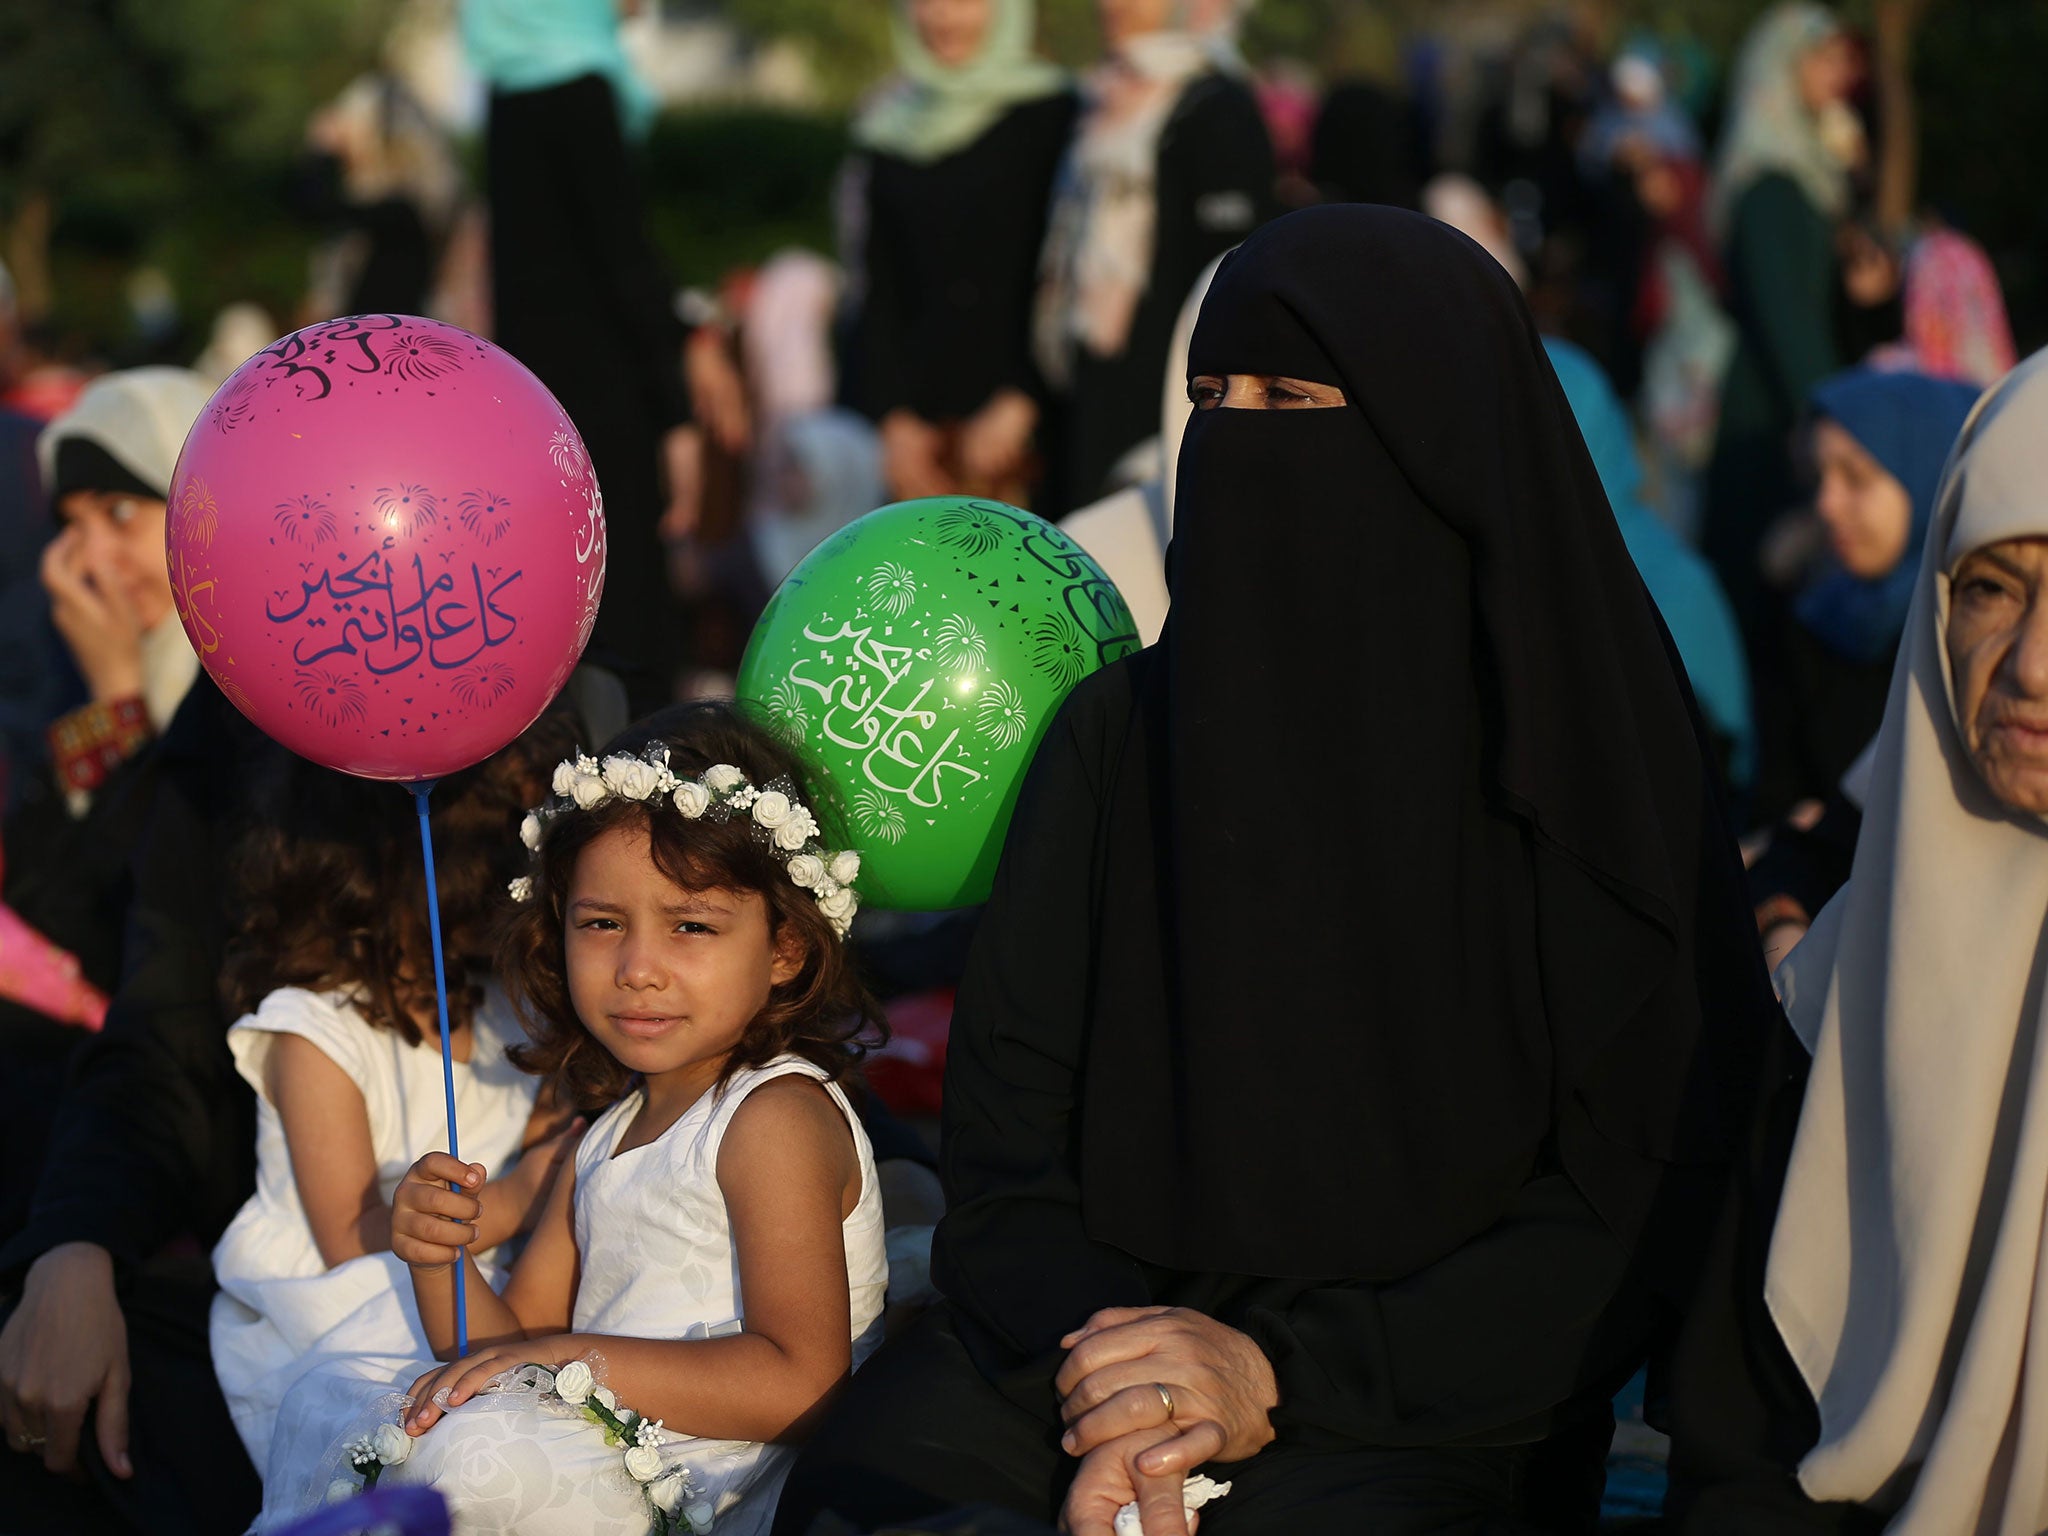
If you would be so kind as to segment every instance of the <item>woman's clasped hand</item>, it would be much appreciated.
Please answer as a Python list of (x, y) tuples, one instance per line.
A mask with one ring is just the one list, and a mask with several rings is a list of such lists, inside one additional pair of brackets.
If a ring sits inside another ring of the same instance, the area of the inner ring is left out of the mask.
[(1156, 1307), (1102, 1309), (1060, 1343), (1069, 1352), (1053, 1384), (1062, 1399), (1063, 1449), (1083, 1460), (1064, 1506), (1065, 1527), (1079, 1536), (1110, 1532), (1118, 1508), (1136, 1501), (1146, 1536), (1184, 1531), (1182, 1480), (1210, 1461), (1238, 1462), (1257, 1453), (1275, 1438), (1268, 1415), (1280, 1396), (1271, 1363), (1250, 1337), (1188, 1307)]

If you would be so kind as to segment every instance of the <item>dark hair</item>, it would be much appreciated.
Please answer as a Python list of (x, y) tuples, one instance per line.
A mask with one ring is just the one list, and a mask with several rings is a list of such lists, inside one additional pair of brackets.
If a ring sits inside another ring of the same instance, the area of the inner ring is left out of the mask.
[[(570, 884), (581, 852), (604, 833), (626, 825), (646, 829), (655, 866), (670, 880), (687, 891), (719, 889), (759, 893), (766, 903), (772, 940), (793, 928), (804, 944), (805, 958), (797, 976), (775, 987), (728, 1057), (719, 1078), (790, 1052), (818, 1065), (836, 1080), (850, 1076), (867, 1050), (887, 1039), (879, 1009), (854, 970), (842, 940), (813, 897), (789, 880), (784, 855), (759, 836), (750, 818), (686, 820), (664, 801), (648, 803), (616, 798), (551, 819), (533, 870), (534, 894), (507, 923), (499, 950), (499, 969), (509, 994), (524, 1017), (532, 1042), (511, 1052), (518, 1066), (546, 1077), (562, 1100), (588, 1112), (611, 1104), (629, 1088), (633, 1074), (591, 1038), (573, 1009), (566, 976), (564, 914)], [(681, 778), (695, 778), (717, 763), (735, 766), (758, 788), (786, 779), (817, 817), (826, 843), (835, 846), (843, 819), (796, 753), (727, 703), (698, 703), (666, 709), (626, 729), (599, 754), (641, 756), (657, 742), (668, 747), (670, 768)]]
[[(434, 1017), (435, 999), (424, 875), (414, 801), (400, 785), (360, 780), (287, 755), (272, 778), (256, 787), (257, 818), (234, 854), (232, 898), (236, 921), (222, 973), (222, 993), (231, 1014), (249, 1013), (270, 993), (285, 986), (346, 993), (372, 1026), (391, 1029), (413, 1044), (424, 1038), (418, 1020)], [(552, 709), (514, 742), (482, 764), (441, 781), (430, 800), (452, 1026), (469, 1023), (481, 998), (509, 880), (524, 868), (518, 830), (524, 809), (542, 797), (553, 762), (574, 750), (576, 735), (572, 716)]]

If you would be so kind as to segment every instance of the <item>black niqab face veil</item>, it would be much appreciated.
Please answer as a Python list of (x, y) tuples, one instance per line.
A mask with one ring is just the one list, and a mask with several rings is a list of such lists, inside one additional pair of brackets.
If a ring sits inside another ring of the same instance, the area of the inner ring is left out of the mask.
[(1387, 1278), (1412, 1272), (1493, 1224), (1530, 1177), (1562, 1169), (1625, 1240), (1642, 1230), (1659, 1184), (1676, 1166), (1714, 1167), (1732, 1145), (1753, 1052), (1775, 1011), (1689, 697), (1519, 294), (1491, 257), (1443, 225), (1399, 210), (1353, 205), (1307, 209), (1266, 226), (1225, 262), (1203, 308), (1190, 359), (1192, 374), (1275, 373), (1340, 385), (1345, 409), (1196, 412), (1180, 457), (1171, 616), (1142, 696), (1143, 727), (1119, 767), (1103, 836), (1102, 936), (1083, 1102), (1082, 1177), (1090, 1233), (1141, 1258), (1177, 1269), (1305, 1278)]

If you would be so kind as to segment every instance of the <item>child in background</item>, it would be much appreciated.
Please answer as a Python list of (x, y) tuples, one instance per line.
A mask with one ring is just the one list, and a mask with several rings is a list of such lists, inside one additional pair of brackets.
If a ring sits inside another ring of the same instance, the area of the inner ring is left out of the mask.
[[(258, 1091), (258, 1187), (218, 1242), (210, 1344), (216, 1371), (254, 1465), (264, 1467), (279, 1399), (297, 1377), (333, 1353), (410, 1352), (427, 1345), (403, 1265), (392, 1253), (392, 1197), (418, 1152), (447, 1140), (424, 873), (413, 804), (395, 785), (361, 782), (292, 758), (274, 787), (278, 802), (239, 852), (236, 878), (239, 925), (223, 978), (230, 1009), (241, 1014), (227, 1037), (239, 1071)], [(463, 1147), (496, 1170), (534, 1149), (487, 1193), (478, 1248), (486, 1251), (532, 1226), (569, 1133), (535, 1102), (536, 1083), (506, 1058), (522, 1035), (501, 992), (489, 985), (492, 923), (519, 858), (514, 833), (553, 756), (574, 738), (566, 717), (548, 716), (486, 764), (444, 782), (431, 800), (447, 960), (458, 1116)]]
[[(844, 953), (859, 857), (826, 848), (801, 765), (781, 744), (721, 704), (671, 710), (619, 740), (604, 757), (562, 763), (552, 799), (522, 829), (539, 856), (501, 966), (535, 1039), (518, 1057), (578, 1109), (605, 1107), (563, 1173), (502, 1294), (493, 1291), (471, 1257), (490, 1215), (486, 1169), (437, 1153), (420, 1159), (396, 1195), (392, 1243), (406, 1261), (439, 1368), (424, 1360), (361, 1360), (304, 1377), (281, 1412), (261, 1528), (373, 1478), (441, 1489), (460, 1532), (627, 1536), (716, 1528), (724, 1536), (766, 1531), (795, 1436), (878, 1337), (887, 1274), (880, 1197), (869, 1143), (839, 1083), (858, 1061), (874, 1012)], [(465, 1285), (471, 1355), (455, 1361), (454, 1286)]]

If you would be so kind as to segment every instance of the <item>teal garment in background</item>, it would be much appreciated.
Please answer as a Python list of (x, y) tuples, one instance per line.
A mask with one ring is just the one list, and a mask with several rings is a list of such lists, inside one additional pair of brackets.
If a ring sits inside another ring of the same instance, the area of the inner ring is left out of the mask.
[(631, 140), (644, 140), (656, 113), (655, 98), (631, 68), (619, 38), (617, 0), (461, 0), (461, 36), (469, 62), (493, 92), (520, 92), (550, 88), (593, 73), (607, 79), (618, 107), (622, 132)]
[(1629, 415), (1599, 366), (1582, 348), (1561, 339), (1545, 338), (1545, 347), (1575, 417), (1632, 560), (1663, 617), (1682, 658), (1698, 704), (1710, 727), (1731, 743), (1729, 774), (1736, 786), (1748, 785), (1755, 772), (1756, 746), (1749, 680), (1741, 637), (1732, 608), (1709, 564), (1640, 501), (1642, 472)]

